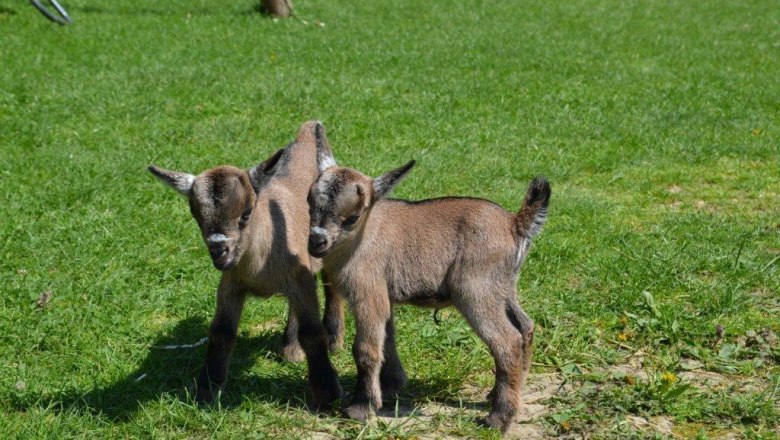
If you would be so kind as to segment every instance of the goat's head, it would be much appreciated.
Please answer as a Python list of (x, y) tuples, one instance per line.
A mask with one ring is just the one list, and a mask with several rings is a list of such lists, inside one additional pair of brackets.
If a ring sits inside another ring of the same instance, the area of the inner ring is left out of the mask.
[(310, 229), (308, 249), (312, 256), (320, 258), (326, 256), (337, 244), (350, 240), (359, 234), (375, 202), (389, 194), (394, 187), (414, 165), (412, 161), (375, 179), (370, 178), (356, 170), (337, 166), (330, 149), (317, 146), (317, 159), (320, 175), (311, 187), (308, 197), (310, 216)]
[(252, 228), (255, 203), (257, 196), (274, 173), (274, 168), (284, 152), (283, 148), (265, 161), (247, 171), (230, 166), (220, 166), (206, 171), (197, 176), (186, 173), (167, 170), (151, 165), (148, 170), (161, 180), (188, 198), (190, 210), (198, 225), (215, 267), (222, 271), (230, 270), (238, 263), (249, 245)]

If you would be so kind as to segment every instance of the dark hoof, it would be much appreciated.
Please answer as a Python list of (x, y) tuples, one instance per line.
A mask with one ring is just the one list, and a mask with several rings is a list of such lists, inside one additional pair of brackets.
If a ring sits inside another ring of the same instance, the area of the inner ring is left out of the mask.
[(333, 405), (335, 401), (342, 398), (343, 394), (340, 384), (337, 381), (329, 387), (320, 387), (316, 389), (312, 388), (312, 396), (311, 407), (316, 411), (321, 411), (330, 409)]
[(208, 384), (203, 386), (196, 386), (195, 393), (195, 402), (202, 404), (209, 404), (213, 402), (219, 395), (220, 390), (219, 387), (210, 387)]
[(500, 430), (502, 433), (507, 431), (511, 424), (513, 420), (512, 416), (507, 414), (503, 414), (493, 411), (484, 419), (484, 425), (488, 427)]
[(370, 405), (366, 402), (363, 403), (354, 403), (342, 409), (343, 414), (348, 417), (355, 420), (365, 423), (371, 413)]
[(305, 360), (305, 353), (301, 347), (298, 343), (292, 343), (283, 347), (282, 347), (280, 355), (284, 361), (289, 362), (300, 362)]

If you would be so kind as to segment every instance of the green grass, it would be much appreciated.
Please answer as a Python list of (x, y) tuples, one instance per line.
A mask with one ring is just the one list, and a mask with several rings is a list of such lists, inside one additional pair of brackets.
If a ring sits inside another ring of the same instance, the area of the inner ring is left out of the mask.
[[(539, 422), (547, 435), (652, 436), (627, 424), (626, 416), (668, 418), (677, 437), (777, 437), (780, 393), (780, 318), (780, 9), (774, 1), (486, 2), (296, 0), (298, 19), (273, 21), (256, 14), (254, 1), (75, 0), (64, 2), (76, 23), (60, 28), (44, 20), (27, 2), (0, 0), (0, 304), (0, 437), (295, 438), (317, 431), (338, 437), (499, 436), (478, 426), (473, 415), (436, 418), (428, 425), (368, 426), (305, 411), (305, 366), (280, 362), (276, 354), (286, 306), (282, 299), (250, 302), (245, 313), (227, 387), (220, 406), (198, 407), (186, 395), (204, 356), (203, 349), (164, 351), (154, 346), (195, 342), (207, 333), (217, 279), (184, 201), (145, 172), (148, 163), (195, 172), (226, 162), (249, 168), (291, 140), (302, 121), (322, 119), (340, 162), (374, 175), (414, 158), (419, 164), (395, 195), (416, 199), (455, 194), (489, 198), (514, 211), (518, 207), (531, 176), (544, 173), (554, 185), (548, 226), (538, 239), (519, 282), (521, 302), (538, 324), (533, 376), (557, 371), (568, 379), (567, 387), (544, 403), (551, 409)], [(436, 327), (428, 311), (401, 306), (397, 313), (399, 351), (412, 381), (403, 399), (413, 405), (432, 401), (457, 406), (466, 385), (489, 389), (493, 375), (489, 353), (454, 312)], [(354, 384), (355, 369), (348, 349), (332, 357), (346, 388)], [(684, 374), (693, 361), (696, 369), (728, 378), (717, 386), (701, 388)], [(617, 373), (615, 368), (641, 357), (643, 375)], [(48, 290), (52, 300), (42, 309), (35, 301)], [(716, 341), (715, 326), (726, 329), (722, 341)]]

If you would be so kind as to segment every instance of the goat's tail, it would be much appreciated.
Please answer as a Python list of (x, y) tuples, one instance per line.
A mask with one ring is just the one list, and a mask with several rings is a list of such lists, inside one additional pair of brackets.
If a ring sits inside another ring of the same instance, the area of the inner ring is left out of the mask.
[(523, 203), (515, 218), (516, 232), (519, 236), (530, 242), (531, 239), (540, 232), (546, 220), (548, 204), (551, 194), (551, 188), (549, 182), (543, 176), (538, 176), (533, 179), (530, 184)]

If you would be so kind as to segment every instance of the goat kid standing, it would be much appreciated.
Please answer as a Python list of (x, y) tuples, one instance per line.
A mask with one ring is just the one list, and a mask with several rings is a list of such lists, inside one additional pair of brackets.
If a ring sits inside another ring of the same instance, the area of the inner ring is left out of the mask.
[(341, 300), (326, 286), (326, 308), (324, 324), (320, 323), (315, 274), (321, 263), (306, 252), (309, 221), (306, 200), (308, 189), (319, 173), (316, 160), (317, 151), (330, 150), (322, 124), (313, 121), (303, 124), (295, 141), (262, 163), (247, 171), (230, 166), (218, 166), (196, 176), (186, 173), (164, 170), (153, 165), (148, 168), (154, 175), (188, 198), (191, 212), (197, 222), (215, 267), (223, 273), (217, 292), (217, 308), (209, 333), (206, 360), (197, 380), (196, 400), (206, 402), (211, 401), (226, 380), (229, 361), (236, 341), (237, 329), (247, 293), (264, 298), (280, 292), (289, 299), (288, 320), (284, 335), (283, 357), (287, 360), (302, 360), (304, 353), (308, 364), (309, 381), (313, 394), (314, 406), (328, 405), (342, 394), (336, 373), (328, 357), (328, 345), (332, 350), (341, 345), (344, 332)]
[(337, 166), (330, 149), (320, 148), (318, 152), (319, 178), (312, 186), (308, 197), (311, 225), (308, 248), (312, 256), (323, 259), (323, 267), (336, 291), (345, 296), (355, 316), (356, 334), (353, 349), (358, 375), (354, 396), (344, 411), (350, 417), (364, 421), (373, 410), (381, 408), (383, 396), (392, 396), (406, 384), (406, 377), (395, 347), (392, 306), (397, 303), (439, 308), (454, 305), (490, 349), (496, 365), (495, 386), (487, 397), (493, 408), (485, 420), (489, 426), (505, 431), (514, 420), (521, 401), (520, 394), (531, 364), (534, 323), (518, 304), (516, 286), (520, 268), (530, 249), (532, 239), (541, 229), (545, 221), (551, 191), (549, 183), (542, 177), (533, 179), (519, 213), (510, 213), (494, 203), (482, 199), (450, 197), (412, 202), (385, 198), (391, 190), (414, 165), (414, 160), (374, 180), (355, 170)]

